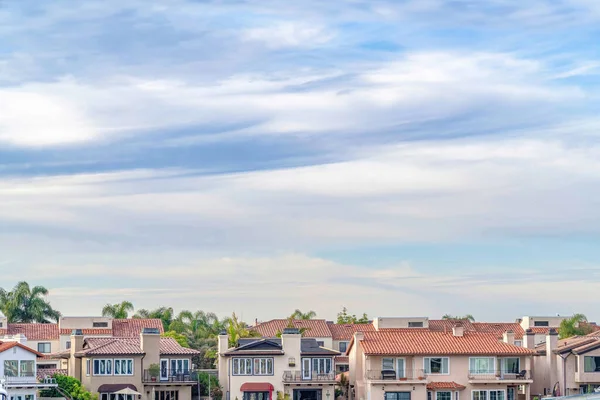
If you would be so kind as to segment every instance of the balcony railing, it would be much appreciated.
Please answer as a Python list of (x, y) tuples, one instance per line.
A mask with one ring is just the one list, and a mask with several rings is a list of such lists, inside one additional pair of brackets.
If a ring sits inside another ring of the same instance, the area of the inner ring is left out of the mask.
[(385, 380), (396, 381), (419, 380), (424, 380), (427, 375), (423, 369), (407, 369), (398, 371), (394, 370), (383, 370), (380, 369), (376, 370), (367, 370), (366, 375), (367, 380)]
[(3, 382), (5, 386), (33, 385), (40, 386), (49, 386), (56, 385), (56, 379), (49, 377), (45, 377), (41, 378), (36, 376), (33, 374), (23, 374), (20, 376), (4, 376), (0, 378)]
[(145, 369), (143, 373), (143, 383), (158, 382), (156, 383), (165, 382), (196, 382), (198, 377), (197, 371), (189, 369), (178, 369), (174, 370), (166, 369), (161, 370), (158, 376), (154, 375), (149, 370)]
[(469, 371), (468, 379), (471, 380), (522, 380), (531, 379), (530, 371), (524, 370), (518, 373), (497, 371), (493, 372), (485, 372), (481, 373), (480, 371)]
[(311, 374), (304, 374), (300, 371), (285, 371), (283, 374), (283, 382), (304, 382), (311, 381), (315, 382), (322, 381), (335, 381), (335, 372), (323, 373), (312, 372)]

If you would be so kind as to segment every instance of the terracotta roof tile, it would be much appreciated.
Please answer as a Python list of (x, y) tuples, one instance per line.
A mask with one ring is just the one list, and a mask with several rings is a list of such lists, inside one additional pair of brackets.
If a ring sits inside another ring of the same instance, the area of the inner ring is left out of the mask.
[(416, 354), (431, 355), (461, 354), (476, 355), (504, 355), (533, 354), (533, 351), (522, 347), (507, 344), (498, 340), (495, 334), (467, 332), (462, 336), (455, 336), (450, 332), (445, 332), (399, 330), (393, 331), (364, 332), (364, 339), (360, 342), (366, 355), (412, 355)]
[(160, 333), (164, 333), (164, 330), (162, 322), (160, 319), (116, 319), (112, 321), (112, 333), (114, 337), (138, 337), (141, 333), (144, 328), (158, 328)]
[[(311, 320), (294, 320), (293, 323), (296, 328), (307, 328), (307, 330), (302, 336), (310, 338), (333, 337), (326, 320), (321, 319), (313, 319)], [(289, 319), (274, 319), (259, 324), (253, 327), (252, 329), (258, 332), (263, 337), (275, 337), (278, 331), (283, 331), (289, 324)]]
[(375, 331), (375, 327), (371, 323), (365, 324), (340, 324), (328, 323), (328, 327), (331, 333), (333, 340), (346, 340), (348, 341), (352, 339), (354, 333), (358, 332)]
[(525, 332), (519, 323), (514, 322), (510, 323), (493, 323), (475, 322), (471, 325), (473, 325), (476, 331), (480, 332), (489, 333), (496, 333), (499, 337), (503, 335), (503, 333), (509, 330), (513, 331), (515, 335), (515, 339), (522, 340)]
[(461, 324), (466, 332), (472, 331), (476, 330), (471, 321), (466, 320), (441, 319), (443, 320), (428, 320), (429, 325), (429, 329), (433, 331), (452, 331), (452, 328), (457, 324)]
[[(112, 329), (108, 328), (90, 328), (88, 329), (82, 329), (83, 336), (84, 335), (112, 335)], [(73, 330), (74, 329), (66, 329), (62, 328), (64, 329), (60, 329), (60, 335), (71, 335)]]
[[(87, 355), (141, 355), (145, 354), (141, 347), (140, 338), (118, 338), (113, 337), (109, 338), (86, 338), (84, 344), (84, 349), (76, 354), (80, 356)], [(178, 342), (172, 338), (160, 338), (160, 355), (192, 355), (199, 354), (198, 351), (180, 346)]]
[(43, 354), (40, 353), (20, 343), (16, 342), (4, 341), (5, 342), (0, 342), (0, 353), (4, 352), (5, 351), (14, 347), (19, 347), (32, 353), (38, 356), (39, 357), (43, 357)]
[(59, 340), (59, 330), (57, 324), (46, 323), (9, 323), (7, 329), (7, 335), (12, 335), (21, 334), (25, 335), (27, 339), (36, 341), (41, 340)]
[(349, 362), (349, 357), (347, 356), (336, 356), (335, 359), (335, 363), (338, 364), (348, 364)]
[(427, 384), (427, 390), (462, 390), (466, 389), (466, 387), (457, 383), (452, 381), (453, 382), (431, 382)]

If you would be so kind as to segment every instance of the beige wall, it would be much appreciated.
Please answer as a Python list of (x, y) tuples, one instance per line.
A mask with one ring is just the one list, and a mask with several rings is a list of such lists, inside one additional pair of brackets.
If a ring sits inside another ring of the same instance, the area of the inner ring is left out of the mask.
[[(138, 391), (142, 390), (142, 379), (143, 373), (142, 356), (125, 356), (119, 357), (103, 356), (101, 357), (94, 357), (97, 359), (120, 358), (130, 358), (134, 360), (134, 364), (133, 375), (123, 376), (116, 375), (100, 376), (93, 376), (93, 365), (90, 365), (89, 376), (86, 372), (86, 367), (88, 358), (83, 358), (81, 360), (81, 382), (91, 392), (96, 393), (100, 385), (105, 384), (131, 383), (131, 384), (135, 385)], [(91, 364), (93, 362), (94, 358), (93, 358), (89, 358)], [(73, 375), (70, 370), (68, 374)]]
[(104, 317), (86, 317), (64, 317), (60, 318), (59, 323), (59, 329), (87, 329), (98, 328), (93, 326), (93, 322), (107, 322), (108, 326), (104, 328), (105, 329), (112, 328), (112, 318)]
[[(567, 363), (567, 381), (568, 387), (574, 387), (579, 388), (579, 384), (600, 384), (600, 372), (586, 373), (584, 369), (584, 356), (593, 356), (600, 357), (600, 348), (577, 356), (573, 355), (570, 356)], [(576, 366), (578, 372), (575, 372)]]
[(419, 322), (423, 324), (423, 328), (428, 328), (429, 325), (427, 317), (379, 317), (374, 319), (373, 324), (376, 330), (387, 328), (409, 328), (409, 322)]
[(561, 322), (569, 317), (552, 316), (548, 317), (540, 316), (524, 316), (521, 321), (521, 325), (523, 329), (532, 328), (536, 327), (535, 324), (536, 321), (549, 321), (549, 327), (559, 327)]

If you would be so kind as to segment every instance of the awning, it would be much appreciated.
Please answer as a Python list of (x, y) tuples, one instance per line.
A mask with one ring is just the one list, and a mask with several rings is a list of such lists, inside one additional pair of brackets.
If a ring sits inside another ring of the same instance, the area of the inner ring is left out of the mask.
[(427, 390), (451, 390), (458, 391), (466, 389), (466, 387), (465, 386), (452, 381), (453, 382), (431, 382), (427, 384)]
[(269, 383), (253, 382), (248, 382), (241, 385), (240, 390), (243, 392), (270, 392), (274, 391), (274, 389), (273, 385)]
[(97, 390), (100, 393), (114, 393), (121, 390), (129, 388), (137, 392), (137, 388), (132, 384), (122, 383), (124, 384), (104, 384), (99, 386)]

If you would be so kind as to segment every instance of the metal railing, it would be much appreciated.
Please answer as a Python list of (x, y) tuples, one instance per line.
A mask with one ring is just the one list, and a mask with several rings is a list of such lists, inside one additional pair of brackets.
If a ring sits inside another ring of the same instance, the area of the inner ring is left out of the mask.
[(407, 369), (398, 371), (394, 370), (386, 370), (379, 369), (375, 370), (366, 370), (366, 378), (370, 380), (386, 380), (395, 381), (418, 380), (422, 380), (426, 379), (427, 375), (424, 369)]
[(151, 371), (147, 369), (143, 371), (143, 382), (196, 382), (198, 378), (198, 374), (197, 371), (190, 369), (165, 369), (161, 370), (157, 377), (152, 370), (152, 374)]
[(29, 385), (33, 384), (40, 385), (56, 385), (56, 379), (49, 377), (39, 377), (33, 374), (26, 373), (20, 376), (4, 376), (0, 378), (4, 385), (8, 386), (21, 385)]
[(335, 372), (321, 373), (313, 372), (309, 374), (305, 374), (301, 371), (284, 371), (283, 376), (283, 382), (296, 382), (319, 381), (335, 381)]
[(470, 370), (468, 376), (468, 380), (517, 380), (530, 379), (530, 371), (524, 370), (517, 373), (515, 372), (505, 372), (499, 371), (483, 372)]

